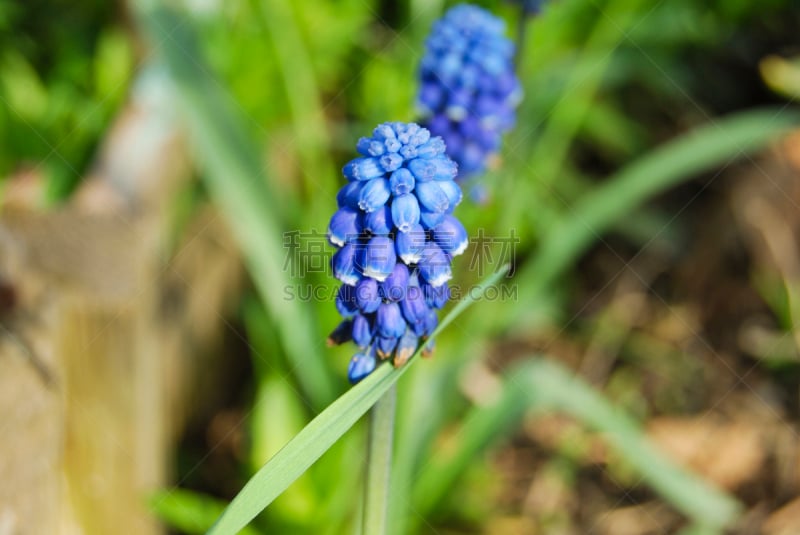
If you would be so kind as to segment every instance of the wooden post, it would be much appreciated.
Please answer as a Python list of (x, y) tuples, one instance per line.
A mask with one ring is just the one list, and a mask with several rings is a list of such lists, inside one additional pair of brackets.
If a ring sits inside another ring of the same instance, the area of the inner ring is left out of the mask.
[(146, 71), (137, 84), (132, 102), (116, 123), (102, 149), (93, 172), (69, 204), (52, 211), (36, 209), (38, 181), (34, 173), (11, 180), (0, 216), (0, 306), (5, 286), (16, 302), (0, 313), (0, 431), (0, 535), (57, 534), (161, 533), (160, 525), (146, 512), (147, 494), (167, 485), (169, 451), (188, 412), (183, 400), (192, 394), (195, 355), (188, 350), (211, 347), (240, 288), (241, 270), (238, 255), (220, 219), (208, 209), (200, 213), (176, 251), (167, 251), (170, 203), (191, 178), (191, 171), (162, 81)]

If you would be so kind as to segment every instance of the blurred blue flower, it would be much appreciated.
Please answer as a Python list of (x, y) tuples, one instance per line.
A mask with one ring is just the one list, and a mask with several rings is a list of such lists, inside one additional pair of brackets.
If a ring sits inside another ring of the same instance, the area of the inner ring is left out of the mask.
[(347, 375), (351, 382), (358, 382), (374, 370), (379, 359), (391, 359), (396, 366), (401, 366), (432, 333), (438, 323), (436, 309), (442, 308), (449, 297), (447, 282), (451, 277), (451, 257), (463, 253), (468, 243), (466, 230), (451, 213), (462, 200), (461, 188), (454, 182), (459, 167), (446, 154), (443, 140), (416, 124), (392, 122), (379, 125), (371, 137), (358, 140), (357, 149), (362, 156), (347, 163), (343, 168), (343, 175), (350, 181), (337, 194), (338, 210), (331, 219), (328, 231), (329, 242), (338, 248), (332, 259), (333, 275), (344, 283), (339, 289), (336, 300), (337, 309), (344, 319), (329, 337), (329, 344), (339, 344), (352, 340), (361, 350), (350, 362)]
[[(505, 24), (501, 19), (476, 6), (461, 4), (452, 8), (435, 24), (426, 42), (426, 53), (420, 65), (421, 84), (418, 96), (418, 105), (424, 117), (424, 125), (435, 135), (443, 138), (448, 154), (458, 165), (461, 179), (484, 170), (490, 158), (499, 150), (502, 134), (513, 126), (515, 119), (515, 109), (521, 98), (521, 87), (515, 73), (513, 64), (514, 44), (504, 36)], [(536, 2), (530, 2), (532, 9)]]
[(536, 15), (540, 13), (545, 0), (508, 0), (512, 3), (520, 5), (522, 8), (524, 13), (528, 15)]

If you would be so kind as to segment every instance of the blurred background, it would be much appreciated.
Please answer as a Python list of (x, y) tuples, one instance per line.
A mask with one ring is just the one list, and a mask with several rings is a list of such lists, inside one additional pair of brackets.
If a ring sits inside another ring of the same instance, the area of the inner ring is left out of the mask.
[[(454, 282), (465, 290), (509, 260), (514, 268), (498, 293), (476, 304), (438, 338), (435, 356), (415, 365), (400, 381), (391, 516), (393, 533), (518, 534), (800, 533), (800, 327), (800, 115), (800, 8), (795, 0), (554, 0), (526, 23), (512, 2), (476, 2), (506, 19), (508, 37), (520, 37), (519, 75), (525, 90), (516, 125), (483, 181), (488, 194), (484, 205), (466, 198), (457, 212), (475, 241), (454, 266)], [(203, 533), (253, 473), (347, 387), (346, 370), (353, 346), (326, 348), (325, 339), (338, 322), (324, 233), (356, 141), (382, 121), (415, 119), (416, 73), (426, 34), (451, 2), (411, 0), (228, 1), (137, 2), (0, 0), (0, 431), (0, 533)], [(247, 533), (350, 533), (358, 516), (365, 430), (359, 423), (250, 526)]]

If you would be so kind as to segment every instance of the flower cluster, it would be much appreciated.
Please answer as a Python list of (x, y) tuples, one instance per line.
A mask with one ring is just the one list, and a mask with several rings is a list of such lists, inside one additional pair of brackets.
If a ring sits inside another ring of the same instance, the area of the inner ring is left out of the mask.
[(435, 135), (441, 136), (446, 143), (449, 155), (458, 163), (462, 178), (485, 169), (490, 156), (498, 151), (502, 134), (513, 126), (515, 119), (515, 109), (521, 98), (521, 88), (515, 73), (513, 64), (514, 44), (503, 35), (505, 26), (503, 21), (478, 7), (464, 4), (453, 7), (435, 24), (426, 44), (427, 50), (421, 64), (421, 86), (418, 98), (418, 104), (425, 118), (424, 125)]
[(353, 340), (361, 350), (350, 362), (348, 376), (351, 382), (356, 383), (373, 371), (379, 359), (391, 359), (396, 367), (405, 363), (438, 324), (436, 309), (442, 308), (449, 297), (447, 282), (451, 276), (450, 259), (466, 250), (468, 237), (464, 228), (451, 213), (462, 197), (461, 188), (454, 182), (458, 165), (445, 155), (445, 145), (441, 137), (431, 137), (429, 130), (412, 123), (383, 123), (374, 129), (372, 137), (360, 139), (356, 148), (362, 156), (344, 165), (343, 173), (349, 182), (337, 194), (338, 209), (331, 219), (328, 231), (329, 241), (338, 248), (332, 259), (333, 274), (343, 283), (336, 297), (336, 308), (345, 319), (331, 334), (329, 341), (335, 344)]

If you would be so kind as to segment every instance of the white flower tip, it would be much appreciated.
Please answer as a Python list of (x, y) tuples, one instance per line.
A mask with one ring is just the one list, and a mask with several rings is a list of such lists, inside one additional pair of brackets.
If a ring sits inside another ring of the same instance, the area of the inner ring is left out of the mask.
[(354, 274), (337, 274), (336, 277), (338, 279), (343, 283), (349, 286), (355, 286), (359, 281), (359, 277)]
[(422, 255), (417, 253), (408, 253), (400, 256), (401, 260), (407, 265), (419, 263), (422, 259)]
[(434, 288), (442, 286), (444, 284), (452, 278), (452, 274), (449, 272), (443, 272), (431, 280), (426, 281)]
[(468, 240), (464, 240), (453, 250), (450, 252), (451, 256), (458, 256), (464, 253), (468, 246)]
[(378, 282), (382, 282), (386, 280), (390, 274), (390, 273), (379, 272), (366, 267), (364, 270), (364, 276), (372, 278), (378, 281)]
[(343, 247), (346, 243), (345, 239), (336, 235), (332, 232), (329, 229), (328, 234), (328, 238), (331, 244), (338, 247)]

